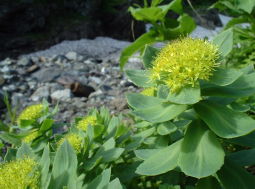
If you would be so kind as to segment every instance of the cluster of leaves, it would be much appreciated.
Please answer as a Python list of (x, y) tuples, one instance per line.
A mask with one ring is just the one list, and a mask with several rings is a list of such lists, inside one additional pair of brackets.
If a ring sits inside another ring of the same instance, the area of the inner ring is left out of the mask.
[[(137, 168), (136, 173), (149, 176), (162, 175), (168, 175), (169, 178), (177, 173), (184, 173), (184, 175), (177, 177), (177, 183), (183, 188), (218, 188), (224, 189), (253, 188), (255, 181), (255, 177), (245, 169), (254, 166), (255, 124), (253, 117), (254, 101), (252, 100), (255, 93), (255, 87), (254, 83), (255, 75), (255, 71), (253, 65), (240, 69), (233, 68), (231, 64), (223, 64), (216, 69), (208, 81), (200, 80), (197, 86), (186, 86), (178, 93), (171, 93), (171, 89), (161, 83), (153, 82), (150, 77), (155, 57), (159, 51), (147, 45), (143, 58), (145, 70), (127, 70), (127, 74), (132, 81), (137, 85), (141, 87), (154, 87), (156, 92), (151, 96), (133, 93), (127, 95), (128, 102), (133, 111), (133, 114), (142, 119), (153, 124), (147, 127), (147, 129), (155, 128), (158, 136), (149, 138), (154, 145), (156, 140), (160, 141), (161, 147), (140, 149), (135, 152), (137, 157), (143, 161)], [(221, 52), (221, 62), (231, 52), (233, 41), (233, 31), (229, 29), (216, 36), (213, 41), (219, 48)], [(246, 99), (250, 99), (251, 103), (247, 103)], [(176, 182), (171, 179), (172, 185)]]
[[(245, 0), (240, 1), (228, 0), (221, 0), (216, 2), (212, 7), (223, 11), (229, 15), (234, 16), (227, 24), (224, 29), (233, 29), (234, 46), (233, 50), (227, 58), (226, 62), (233, 64), (238, 67), (244, 67), (249, 64), (254, 64), (255, 62), (255, 19), (255, 1)], [(239, 25), (244, 24), (246, 25)]]
[[(161, 5), (164, 0), (152, 0), (150, 4), (145, 0), (144, 3), (144, 7), (141, 7), (137, 4), (136, 7), (130, 7), (129, 10), (131, 14), (135, 19), (139, 21), (143, 21), (152, 25), (152, 26), (148, 32), (142, 35), (137, 39), (130, 45), (123, 50), (120, 59), (120, 65), (122, 69), (128, 60), (131, 55), (138, 51), (143, 51), (146, 44), (151, 44), (157, 42), (166, 41), (178, 38), (181, 35), (185, 35), (193, 31), (195, 27), (195, 23), (192, 18), (183, 12), (182, 0), (173, 0), (167, 4)], [(171, 10), (175, 15), (179, 15), (177, 19), (174, 19), (167, 16)]]
[[(236, 69), (224, 64), (216, 68), (208, 81), (198, 80), (196, 85), (183, 87), (178, 93), (172, 93), (170, 88), (162, 83), (158, 83), (151, 80), (149, 75), (153, 66), (155, 57), (160, 52), (152, 47), (147, 46), (143, 55), (143, 59), (145, 70), (126, 70), (127, 75), (133, 83), (140, 87), (153, 87), (154, 92), (148, 93), (131, 93), (127, 95), (127, 100), (132, 112), (128, 118), (122, 115), (112, 117), (107, 109), (93, 110), (84, 118), (77, 118), (74, 123), (68, 126), (68, 131), (64, 133), (59, 132), (64, 125), (54, 121), (53, 116), (58, 108), (51, 110), (46, 102), (39, 106), (32, 107), (34, 111), (41, 107), (40, 116), (33, 114), (33, 119), (29, 120), (27, 114), (31, 112), (27, 110), (18, 117), (18, 121), (7, 124), (2, 123), (0, 137), (2, 144), (2, 153), (3, 165), (7, 165), (11, 161), (13, 167), (16, 161), (29, 158), (27, 162), (33, 159), (37, 164), (38, 176), (32, 177), (38, 179), (38, 188), (48, 188), (61, 189), (65, 188), (80, 189), (134, 188), (189, 189), (241, 189), (251, 189), (255, 184), (254, 176), (248, 172), (255, 163), (254, 159), (255, 137), (255, 121), (252, 117), (254, 113), (254, 100), (247, 101), (255, 92), (255, 71), (253, 66), (249, 66), (242, 69)], [(230, 53), (232, 46), (231, 38), (232, 30), (226, 30), (217, 36), (213, 41), (219, 48), (221, 52), (221, 60)], [(37, 133), (35, 137), (26, 138), (35, 132)], [(4, 180), (0, 174), (0, 184)], [(68, 138), (71, 134), (76, 137)]]

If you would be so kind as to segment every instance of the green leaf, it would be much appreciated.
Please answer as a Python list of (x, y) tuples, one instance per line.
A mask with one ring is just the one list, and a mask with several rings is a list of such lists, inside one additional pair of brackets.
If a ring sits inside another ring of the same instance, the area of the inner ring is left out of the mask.
[(233, 101), (230, 105), (231, 109), (235, 110), (233, 111), (242, 112), (246, 112), (250, 110), (250, 106), (247, 105), (234, 102)]
[(196, 189), (222, 189), (221, 185), (220, 184), (215, 177), (209, 176), (211, 177), (208, 177), (200, 179), (199, 180), (195, 188)]
[(32, 158), (36, 156), (35, 155), (30, 146), (26, 143), (22, 143), (21, 147), (18, 149), (16, 156), (17, 159), (22, 159), (28, 157)]
[(52, 173), (52, 179), (49, 188), (56, 189), (62, 189), (63, 187), (72, 188), (74, 188), (69, 186), (76, 182), (76, 181), (73, 177), (77, 176), (76, 175), (77, 163), (77, 158), (74, 150), (70, 144), (66, 141), (58, 148), (58, 149), (55, 156), (53, 164)]
[(198, 86), (194, 86), (196, 87), (184, 87), (180, 92), (172, 94), (173, 93), (169, 93), (167, 100), (169, 100), (171, 102), (179, 104), (192, 104), (196, 103), (201, 100), (200, 93), (200, 87)]
[(145, 49), (142, 56), (143, 60), (144, 67), (147, 69), (149, 69), (153, 67), (153, 62), (155, 58), (159, 51), (159, 50), (151, 46), (147, 45), (146, 44)]
[(0, 139), (1, 139), (6, 142), (12, 144), (17, 145), (15, 146), (19, 146), (21, 143), (21, 139), (19, 138), (20, 137), (11, 133), (4, 132), (0, 134)]
[(165, 85), (159, 85), (157, 92), (157, 97), (159, 98), (166, 99), (168, 96), (170, 92), (169, 88)]
[(128, 11), (129, 11), (134, 18), (139, 21), (145, 21), (149, 22), (154, 23), (158, 21), (163, 19), (166, 13), (166, 12), (161, 9), (162, 8), (157, 7), (153, 7), (137, 8), (129, 7)]
[(148, 87), (152, 87), (153, 85), (153, 84), (150, 78), (150, 72), (145, 70), (126, 70), (126, 74), (129, 79), (136, 85), (140, 87), (144, 87), (144, 88)]
[(110, 180), (111, 173), (111, 169), (107, 169), (105, 170), (90, 183), (84, 188), (89, 189), (104, 189), (104, 187), (105, 187), (109, 184)]
[(41, 133), (42, 132), (46, 131), (51, 128), (54, 122), (54, 120), (50, 119), (45, 119), (42, 124), (40, 128)]
[(46, 145), (43, 151), (43, 155), (42, 156), (39, 165), (40, 163), (41, 171), (41, 180), (40, 185), (42, 189), (47, 189), (49, 184), (50, 178), (49, 170), (50, 164), (50, 156), (49, 147), (50, 146)]
[(142, 35), (135, 41), (130, 45), (124, 49), (123, 50), (121, 53), (120, 58), (120, 68), (123, 69), (125, 65), (128, 60), (134, 53), (138, 51), (142, 48), (147, 44), (152, 44), (150, 43), (156, 42), (157, 33), (152, 30)]
[(148, 159), (159, 151), (161, 149), (141, 149), (139, 150), (135, 150), (135, 153), (136, 157), (142, 160), (144, 160)]
[(102, 160), (102, 156), (96, 157), (95, 156), (90, 159), (87, 159), (86, 162), (85, 166), (84, 164), (84, 168), (86, 171), (90, 171), (94, 169), (93, 168), (97, 166)]
[(103, 157), (102, 161), (105, 162), (109, 162), (114, 161), (119, 158), (124, 151), (124, 149), (122, 148), (115, 148), (107, 150), (106, 151), (102, 153), (102, 159)]
[(159, 123), (163, 122), (168, 121), (175, 118), (176, 117), (184, 111), (186, 110), (187, 106), (185, 105), (179, 105), (168, 103), (160, 103), (162, 104), (155, 105), (147, 108), (141, 109), (137, 109), (132, 112), (135, 115), (147, 121), (154, 123)]
[(249, 21), (248, 17), (244, 16), (240, 16), (236, 18), (233, 18), (229, 21), (228, 22), (225, 26), (224, 29), (227, 29), (234, 26), (234, 25), (244, 23), (248, 23)]
[(255, 77), (255, 73), (250, 73), (252, 74), (247, 74), (242, 76), (233, 83), (227, 86), (206, 85), (205, 86), (200, 88), (204, 88), (201, 90), (202, 96), (217, 96), (222, 97), (237, 98), (249, 96), (255, 94), (255, 81), (254, 83)]
[(165, 101), (164, 100), (156, 97), (148, 96), (143, 95), (138, 93), (130, 93), (126, 95), (127, 97), (128, 104), (133, 108), (136, 109), (140, 109), (149, 108), (156, 105), (160, 104)]
[(118, 178), (115, 179), (109, 183), (109, 186), (108, 184), (107, 189), (123, 189), (123, 188)]
[(215, 135), (203, 125), (202, 126), (200, 122), (196, 121), (196, 122), (191, 123), (187, 130), (181, 147), (181, 151), (179, 157), (178, 164), (181, 169), (186, 175), (198, 178), (206, 177), (211, 175), (217, 172), (221, 167), (224, 163), (224, 151), (217, 139)]
[(229, 154), (227, 157), (235, 163), (241, 166), (245, 166), (254, 165), (255, 163), (255, 148), (247, 150), (243, 150)]
[(140, 94), (134, 93), (132, 93), (127, 95), (128, 104), (135, 110), (132, 113), (141, 118), (147, 121), (154, 123), (162, 122), (170, 120), (174, 118), (184, 111), (186, 110), (186, 105), (180, 105), (172, 104), (168, 102), (164, 102), (165, 100), (155, 97), (147, 96)]
[(211, 130), (217, 134), (219, 136), (225, 138), (232, 138), (242, 136), (247, 134), (255, 130), (255, 120), (254, 120), (250, 117), (244, 113), (236, 112), (225, 106), (215, 103), (211, 101), (202, 101), (194, 105), (194, 108), (204, 122), (209, 126)]
[(214, 37), (213, 42), (213, 43), (219, 47), (219, 51), (221, 52), (221, 55), (225, 57), (226, 56), (232, 51), (233, 45), (233, 31), (231, 27), (230, 29), (228, 29), (220, 33), (216, 36)]
[(229, 142), (240, 145), (240, 146), (249, 147), (255, 148), (255, 132), (253, 132), (247, 135), (235, 138), (228, 140)]
[[(159, 187), (159, 189), (180, 189), (182, 188), (178, 185), (173, 185), (165, 184), (161, 184)], [(192, 188), (188, 188), (186, 185), (185, 189), (190, 189)]]
[(165, 40), (169, 40), (178, 38), (181, 35), (186, 35), (190, 33), (195, 29), (196, 25), (194, 21), (191, 17), (186, 14), (181, 14), (183, 15), (179, 16), (177, 20), (179, 24), (177, 27), (173, 28), (168, 28), (164, 30), (164, 36)]
[(110, 121), (107, 127), (107, 132), (108, 134), (107, 139), (113, 137), (115, 135), (118, 128), (118, 126), (120, 123), (120, 121), (118, 117), (113, 116)]
[(255, 5), (255, 1), (253, 0), (239, 0), (237, 4), (237, 8), (238, 8), (245, 11), (246, 12), (250, 14), (251, 14), (252, 11)]
[(179, 14), (181, 14), (183, 12), (182, 1), (183, 0), (174, 0), (169, 3), (170, 4), (160, 6), (158, 6), (166, 12), (166, 13), (170, 10), (171, 10)]
[(222, 86), (230, 85), (231, 84), (239, 78), (243, 73), (240, 71), (236, 69), (227, 68), (229, 69), (227, 69), (219, 68), (212, 74), (214, 75), (210, 78), (210, 82), (211, 82), (217, 85)]
[(164, 1), (162, 0), (152, 0), (151, 5), (152, 6), (156, 6), (162, 2)]
[(142, 175), (146, 175), (150, 176), (162, 174), (174, 169), (176, 166), (177, 168), (177, 162), (179, 154), (181, 144), (182, 140), (179, 140), (179, 141), (165, 148), (163, 148), (159, 150), (149, 158), (145, 160), (142, 164), (139, 165), (136, 171), (136, 173)]
[(7, 151), (4, 157), (4, 162), (11, 161), (17, 160), (16, 159), (17, 149), (9, 148), (7, 148)]
[(177, 130), (177, 128), (171, 121), (167, 121), (167, 122), (160, 123), (157, 127), (157, 130), (158, 134), (163, 135), (167, 135)]
[(218, 178), (225, 189), (250, 189), (254, 188), (255, 184), (255, 177), (250, 174), (244, 169), (240, 167), (229, 160), (227, 159), (226, 158), (224, 166), (222, 168), (217, 174)]

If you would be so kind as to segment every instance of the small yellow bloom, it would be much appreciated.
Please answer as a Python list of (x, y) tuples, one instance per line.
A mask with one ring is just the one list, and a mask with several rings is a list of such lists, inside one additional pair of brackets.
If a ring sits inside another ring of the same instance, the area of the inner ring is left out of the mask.
[(73, 147), (77, 154), (81, 152), (82, 148), (82, 137), (77, 134), (73, 133), (69, 133), (71, 134), (68, 134), (58, 142), (58, 147), (59, 147), (63, 144), (66, 139), (72, 147)]
[(40, 175), (38, 167), (38, 165), (33, 159), (27, 158), (25, 159), (24, 159), (13, 161), (6, 163), (0, 165), (0, 189), (23, 189), (28, 188), (35, 189), (39, 189), (39, 181)]
[(43, 110), (43, 105), (41, 104), (36, 104), (38, 105), (33, 105), (29, 106), (22, 111), (17, 120), (18, 124), (20, 124), (21, 120), (35, 120), (41, 117)]
[(96, 125), (97, 121), (97, 120), (96, 116), (89, 116), (85, 117), (81, 120), (78, 122), (77, 127), (79, 129), (80, 129), (84, 131), (86, 131), (88, 126), (90, 125), (92, 126)]
[(39, 135), (38, 131), (32, 131), (34, 132), (30, 133), (22, 139), (23, 142), (28, 143), (32, 142), (33, 140), (39, 136)]
[(208, 80), (213, 73), (214, 67), (218, 66), (217, 60), (219, 56), (218, 48), (214, 45), (208, 42), (201, 39), (193, 39), (188, 37), (186, 38), (180, 39), (172, 42), (164, 47), (155, 58), (153, 67), (151, 70), (151, 79), (166, 84), (170, 88), (172, 93), (178, 92), (182, 88), (188, 85), (194, 87), (198, 79), (204, 80)]
[(150, 87), (145, 89), (140, 93), (146, 96), (154, 96), (155, 92), (155, 88), (154, 87)]

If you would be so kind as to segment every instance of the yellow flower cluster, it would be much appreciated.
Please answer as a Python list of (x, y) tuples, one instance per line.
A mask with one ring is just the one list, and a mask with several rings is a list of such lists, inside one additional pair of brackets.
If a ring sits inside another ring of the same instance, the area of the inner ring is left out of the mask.
[(37, 164), (33, 159), (27, 158), (25, 159), (24, 159), (13, 161), (0, 165), (0, 189), (23, 189), (28, 188), (35, 189), (39, 189), (39, 181), (40, 175)]
[(88, 126), (90, 125), (93, 126), (97, 123), (97, 119), (96, 116), (89, 116), (85, 117), (81, 120), (78, 122), (77, 127), (77, 128), (81, 130), (86, 131)]
[(43, 109), (43, 105), (41, 104), (35, 104), (37, 105), (33, 105), (29, 106), (22, 111), (17, 120), (18, 124), (20, 124), (21, 120), (35, 120), (41, 117)]
[(145, 89), (140, 93), (146, 96), (154, 96), (155, 92), (155, 88), (154, 87), (150, 87)]
[(69, 133), (71, 134), (68, 134), (58, 142), (58, 147), (59, 147), (63, 144), (66, 139), (69, 143), (74, 149), (77, 154), (81, 152), (82, 148), (82, 137), (77, 134), (73, 133)]
[(39, 134), (38, 131), (33, 131), (35, 132), (30, 133), (22, 139), (23, 142), (28, 143), (32, 142), (35, 138), (37, 138)]
[(218, 66), (217, 60), (219, 56), (218, 48), (214, 45), (206, 41), (199, 39), (194, 39), (187, 37), (175, 41), (167, 45), (163, 48), (161, 50), (154, 60), (154, 64), (151, 70), (151, 79), (166, 84), (170, 88), (172, 93), (178, 92), (182, 88), (188, 85), (193, 87), (198, 79), (204, 80), (208, 80), (213, 73), (214, 67)]

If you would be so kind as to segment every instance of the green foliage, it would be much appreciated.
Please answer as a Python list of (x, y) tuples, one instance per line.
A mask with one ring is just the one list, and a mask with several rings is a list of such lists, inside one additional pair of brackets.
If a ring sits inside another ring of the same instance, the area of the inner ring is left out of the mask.
[[(127, 70), (126, 75), (137, 87), (152, 88), (154, 92), (149, 95), (140, 93), (127, 93), (127, 102), (132, 113), (121, 115), (112, 115), (105, 107), (98, 110), (91, 110), (85, 118), (78, 118), (72, 123), (68, 124), (68, 129), (62, 133), (55, 133), (55, 130), (64, 124), (54, 122), (54, 115), (57, 111), (57, 107), (52, 109), (46, 101), (39, 105), (36, 110), (39, 116), (34, 116), (33, 112), (26, 110), (22, 120), (13, 113), (9, 103), (10, 121), (0, 122), (0, 141), (2, 164), (6, 164), (28, 158), (36, 162), (34, 169), (39, 171), (37, 186), (43, 189), (51, 188), (58, 189), (68, 188), (77, 189), (122, 189), (126, 188), (149, 189), (249, 189), (253, 188), (255, 184), (255, 176), (248, 172), (254, 167), (255, 143), (255, 86), (254, 82), (255, 76), (254, 66), (250, 65), (240, 68), (224, 61), (230, 57), (235, 43), (233, 39), (234, 29), (230, 28), (216, 36), (213, 42), (219, 49), (221, 54), (214, 68), (198, 65), (197, 69), (188, 65), (184, 68), (174, 70), (177, 77), (185, 68), (190, 78), (189, 73), (196, 73), (196, 71), (210, 71), (210, 78), (195, 78), (193, 84), (187, 84), (178, 91), (173, 91), (163, 80), (168, 77), (160, 76), (162, 80), (152, 80), (151, 76), (155, 65), (154, 58), (160, 50), (146, 45), (142, 57), (145, 70)], [(152, 0), (150, 6), (145, 3), (145, 8), (133, 9), (137, 19), (146, 19), (152, 22), (164, 20), (168, 10), (181, 11), (180, 1), (173, 1), (169, 4), (160, 6), (161, 0)], [(245, 4), (241, 4), (239, 11), (249, 12)], [(196, 56), (194, 62), (201, 57)], [(143, 13), (149, 10), (149, 15)]]
[[(151, 24), (152, 26), (148, 32), (142, 35), (137, 39), (130, 45), (123, 50), (120, 57), (120, 67), (123, 69), (130, 56), (136, 52), (139, 51), (143, 52), (146, 45), (155, 43), (155, 42), (172, 40), (177, 38), (181, 35), (185, 35), (191, 32), (195, 27), (195, 23), (192, 18), (183, 12), (182, 0), (173, 0), (167, 4), (161, 5), (164, 0), (152, 0), (149, 7), (147, 0), (144, 0), (144, 7), (130, 7), (129, 11), (134, 18), (139, 21), (143, 21)], [(168, 17), (167, 15), (169, 11), (173, 11), (175, 13), (180, 16), (175, 20)], [(149, 46), (147, 51), (153, 50)], [(145, 55), (145, 59), (147, 58)]]
[[(254, 32), (255, 26), (255, 15), (254, 13), (255, 1), (251, 0), (243, 0), (239, 1), (229, 0), (220, 0), (215, 3), (212, 7), (220, 10), (225, 12), (225, 13), (229, 14), (234, 17), (227, 23), (222, 34), (232, 29), (233, 34), (227, 36), (233, 38), (233, 47), (232, 51), (229, 55), (225, 61), (231, 64), (236, 67), (244, 67), (250, 64), (254, 64), (255, 62), (254, 55), (255, 45), (255, 36)], [(246, 26), (242, 26), (239, 24), (246, 24)]]

